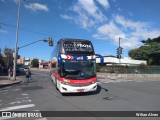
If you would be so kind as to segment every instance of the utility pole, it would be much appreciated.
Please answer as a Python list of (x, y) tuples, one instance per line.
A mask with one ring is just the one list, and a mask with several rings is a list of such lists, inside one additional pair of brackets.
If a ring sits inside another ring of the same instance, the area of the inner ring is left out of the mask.
[(18, 42), (18, 34), (19, 26), (19, 22), (20, 18), (19, 20), (20, 16), (20, 0), (18, 0), (18, 16), (17, 20), (16, 33), (16, 38), (15, 49), (14, 60), (14, 64), (13, 75), (13, 79), (16, 80), (16, 70), (17, 60), (18, 48), (17, 50)]
[[(119, 67), (121, 64), (121, 54), (119, 52)], [(121, 39), (123, 38), (119, 38), (119, 50), (121, 46)]]
[(121, 43), (120, 39), (121, 41), (121, 38), (119, 38), (119, 47), (117, 49), (117, 57), (119, 60), (119, 67), (121, 64), (121, 57), (122, 51), (123, 47), (122, 49), (120, 42)]
[[(121, 59), (120, 61), (121, 57), (121, 54), (119, 54), (119, 67), (121, 63)], [(120, 47), (120, 41), (121, 43), (120, 39), (122, 38), (119, 38), (119, 49)]]

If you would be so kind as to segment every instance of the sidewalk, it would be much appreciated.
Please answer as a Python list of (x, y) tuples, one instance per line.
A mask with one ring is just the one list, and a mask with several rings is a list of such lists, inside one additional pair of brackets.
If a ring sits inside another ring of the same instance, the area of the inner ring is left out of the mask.
[(23, 77), (16, 77), (16, 81), (15, 79), (14, 81), (12, 77), (11, 80), (8, 80), (8, 77), (4, 76), (0, 76), (0, 88), (12, 85), (20, 83), (23, 81)]

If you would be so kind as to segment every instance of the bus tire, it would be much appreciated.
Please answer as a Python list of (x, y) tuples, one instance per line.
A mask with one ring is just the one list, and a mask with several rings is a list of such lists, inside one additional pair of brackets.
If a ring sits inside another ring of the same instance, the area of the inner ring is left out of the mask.
[(58, 89), (58, 88), (57, 85), (58, 87), (57, 83), (57, 79), (55, 77), (55, 86), (57, 91)]

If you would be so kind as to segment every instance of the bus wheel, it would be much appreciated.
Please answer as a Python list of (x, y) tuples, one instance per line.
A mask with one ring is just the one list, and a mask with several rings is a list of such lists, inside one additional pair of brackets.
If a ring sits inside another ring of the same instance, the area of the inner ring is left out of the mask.
[(58, 89), (57, 85), (58, 87), (57, 82), (56, 78), (55, 77), (55, 86), (57, 91)]

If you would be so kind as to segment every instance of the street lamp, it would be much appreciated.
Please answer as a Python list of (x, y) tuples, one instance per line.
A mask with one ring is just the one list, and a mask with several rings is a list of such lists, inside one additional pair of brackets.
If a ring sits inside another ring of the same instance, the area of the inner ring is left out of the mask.
[(20, 11), (20, 0), (18, 0), (18, 16), (17, 20), (16, 33), (16, 38), (15, 49), (14, 62), (13, 76), (13, 79), (16, 80), (16, 70), (17, 60), (17, 56), (18, 48), (17, 50), (18, 42), (18, 33), (19, 25)]

